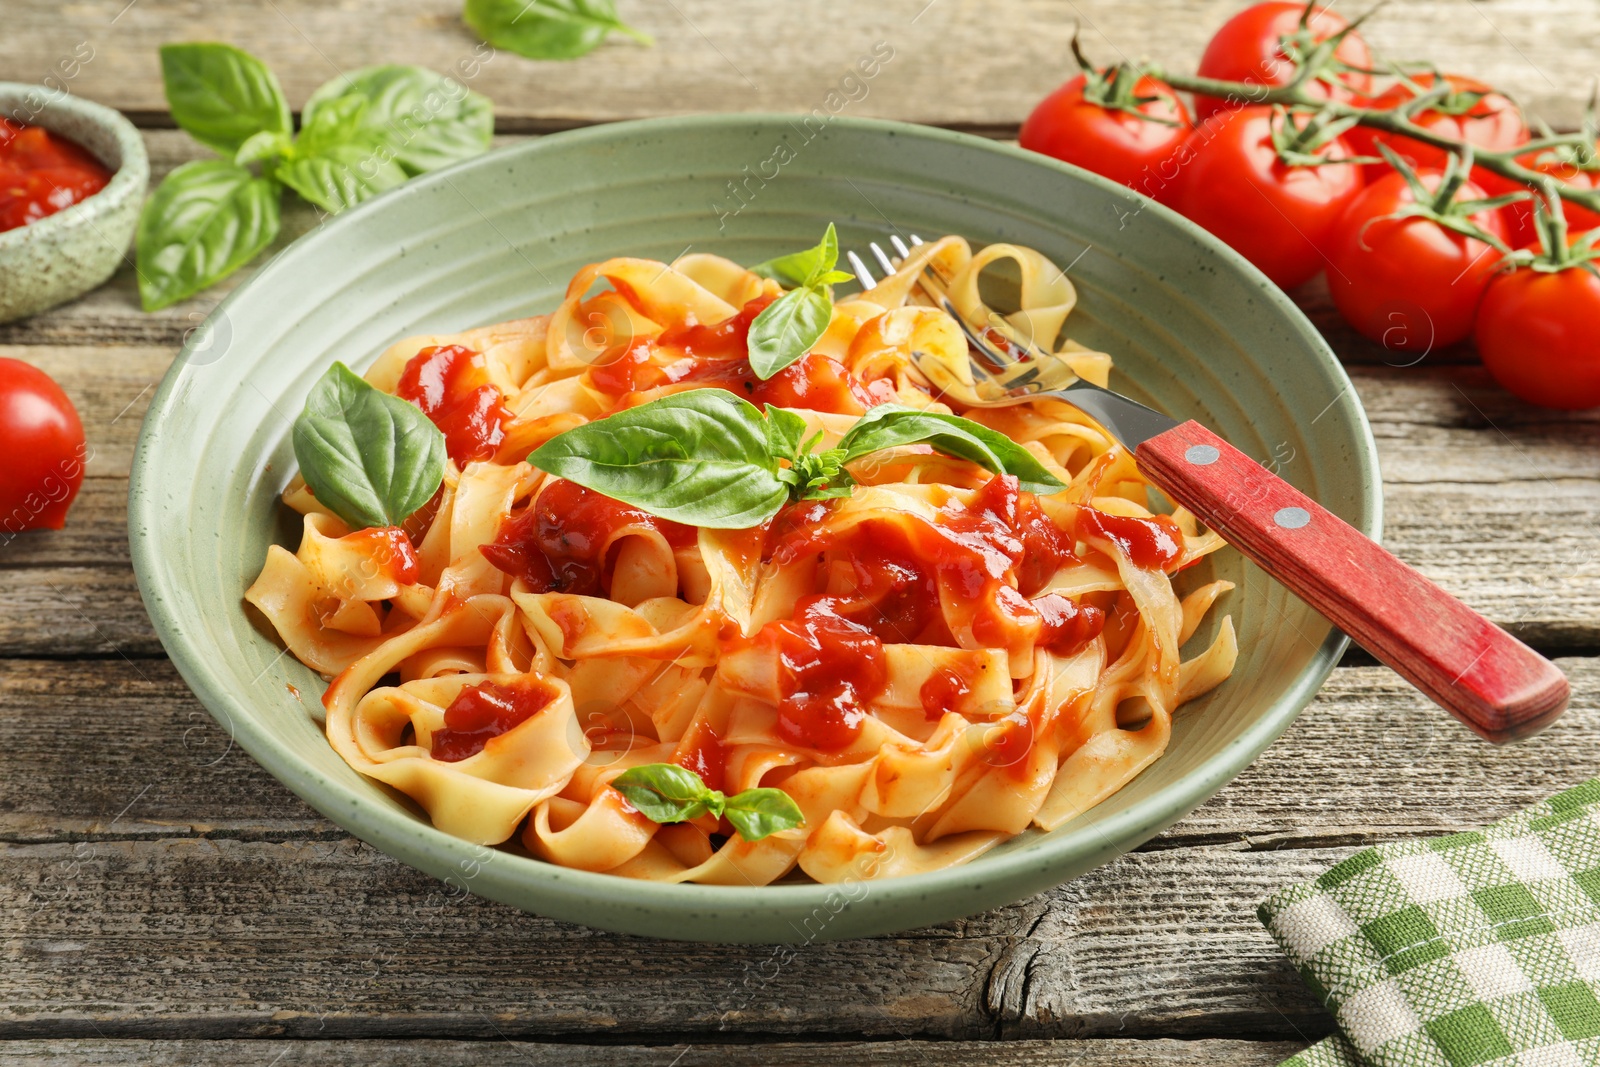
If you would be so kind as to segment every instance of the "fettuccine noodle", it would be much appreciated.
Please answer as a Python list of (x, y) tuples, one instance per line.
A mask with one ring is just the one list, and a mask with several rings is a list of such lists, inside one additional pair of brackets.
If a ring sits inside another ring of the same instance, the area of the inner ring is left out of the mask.
[[(1077, 298), (1069, 279), (1035, 251), (950, 237), (923, 246), (876, 289), (841, 299), (812, 353), (765, 382), (745, 360), (744, 331), (782, 287), (716, 255), (689, 254), (670, 264), (623, 257), (584, 267), (553, 314), (394, 344), (364, 375), (374, 387), (418, 402), (445, 433), (451, 458), (439, 494), (403, 528), (350, 530), (296, 478), (283, 498), (304, 520), (297, 552), (274, 545), (247, 596), (298, 660), (331, 680), (323, 700), (328, 741), (352, 768), (411, 797), (443, 832), (488, 845), (518, 841), (536, 857), (568, 867), (662, 881), (764, 886), (797, 870), (820, 882), (905, 875), (962, 864), (1031, 826), (1048, 832), (1113, 795), (1165, 751), (1175, 709), (1225, 680), (1238, 652), (1231, 619), (1224, 617), (1210, 646), (1186, 662), (1179, 651), (1229, 583), (1216, 580), (1179, 598), (1171, 576), (1223, 544), (1182, 511), (1158, 516), (1133, 457), (1094, 422), (1059, 400), (976, 409), (966, 341), (956, 322), (914, 283), (930, 266), (968, 322), (1041, 345), (1088, 380), (1105, 384), (1111, 359), (1059, 338)], [(755, 530), (696, 529), (661, 520), (529, 466), (527, 453), (558, 433), (671, 393), (708, 386), (800, 411), (829, 447), (869, 408), (884, 401), (956, 413), (1007, 434), (1067, 486), (1046, 498), (1019, 491), (1016, 480), (917, 444), (870, 456), (850, 467), (858, 485), (843, 499), (796, 502)], [(676, 762), (728, 794), (761, 785), (783, 789), (804, 813), (803, 825), (749, 842), (714, 817), (658, 826), (607, 784), (624, 769)], [(998, 317), (979, 298), (978, 274), (1002, 259), (1016, 264), (1020, 309)]]

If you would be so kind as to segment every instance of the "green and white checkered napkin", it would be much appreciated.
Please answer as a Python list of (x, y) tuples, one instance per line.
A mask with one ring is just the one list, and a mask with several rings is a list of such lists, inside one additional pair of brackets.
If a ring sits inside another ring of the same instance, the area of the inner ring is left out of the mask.
[(1594, 779), (1480, 831), (1369, 848), (1331, 868), (1315, 881), (1281, 890), (1261, 906), (1258, 914), (1316, 996), (1333, 1012), (1342, 1031), (1287, 1061), (1283, 1067), (1587, 1067), (1600, 1062), (1600, 782)]

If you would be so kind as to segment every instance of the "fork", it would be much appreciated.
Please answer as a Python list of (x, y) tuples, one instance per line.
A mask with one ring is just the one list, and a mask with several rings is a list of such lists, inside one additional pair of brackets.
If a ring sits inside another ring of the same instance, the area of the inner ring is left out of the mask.
[[(940, 281), (925, 269), (917, 284), (958, 323), (967, 339), (977, 402), (965, 406), (1000, 407), (1045, 398), (1062, 400), (1089, 415), (1129, 449), (1149, 480), (1296, 595), (1482, 737), (1498, 744), (1530, 736), (1553, 722), (1567, 706), (1570, 691), (1564, 674), (1550, 662), (1449, 594), (1370, 539), (1197, 422), (1177, 420), (1122, 395), (1078, 378), (1067, 365), (1024, 338), (1004, 337), (999, 345), (971, 325), (951, 304)], [(865, 291), (879, 283), (863, 259), (852, 251), (846, 257)], [(894, 273), (896, 262), (874, 241), (867, 247), (885, 273)], [(903, 260), (911, 250), (895, 236), (890, 242)]]

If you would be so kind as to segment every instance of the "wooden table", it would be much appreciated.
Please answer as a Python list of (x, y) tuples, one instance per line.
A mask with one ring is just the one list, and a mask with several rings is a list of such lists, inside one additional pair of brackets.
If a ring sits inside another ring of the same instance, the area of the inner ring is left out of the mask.
[[(166, 661), (141, 605), (129, 564), (124, 509), (130, 454), (148, 398), (181, 341), (231, 285), (156, 315), (139, 311), (129, 269), (97, 293), (0, 331), (0, 353), (45, 367), (76, 400), (95, 452), (67, 530), (0, 540), (0, 1062), (672, 1064), (931, 1062), (966, 1064), (1275, 1064), (1332, 1026), (1253, 917), (1269, 890), (1313, 874), (1361, 844), (1477, 826), (1594, 774), (1600, 753), (1600, 545), (1600, 428), (1593, 414), (1536, 411), (1497, 392), (1466, 351), (1441, 351), (1403, 368), (1341, 327), (1316, 286), (1297, 296), (1347, 362), (1378, 439), (1387, 494), (1386, 538), (1399, 554), (1540, 649), (1559, 655), (1575, 686), (1572, 712), (1535, 742), (1500, 751), (1473, 739), (1389, 672), (1354, 652), (1291, 731), (1214, 800), (1135, 853), (1046, 894), (988, 914), (891, 938), (780, 949), (685, 945), (605, 934), (442, 893), (434, 881), (360, 843), (317, 815), (227, 742)], [(879, 5), (621, 0), (625, 15), (658, 37), (654, 50), (619, 42), (570, 65), (492, 55), (470, 84), (494, 99), (504, 141), (597, 121), (671, 112), (747, 109), (809, 111), (842, 87), (849, 113), (912, 119), (1009, 138), (1033, 101), (1068, 73), (1071, 24), (1082, 21), (1090, 50), (1189, 65), (1234, 1), (897, 0)], [(7, 0), (0, 43), (0, 78), (37, 82), (86, 41), (93, 51), (70, 90), (125, 110), (144, 126), (156, 176), (201, 153), (166, 115), (155, 50), (164, 41), (217, 38), (253, 49), (277, 71), (293, 106), (342, 68), (402, 60), (451, 71), (475, 49), (449, 0), (292, 0), (230, 5), (164, 0)], [(1558, 125), (1576, 123), (1600, 25), (1594, 0), (1393, 0), (1368, 34), (1378, 47), (1490, 77)], [(855, 61), (884, 40), (895, 55), (864, 93), (844, 82)], [(288, 213), (285, 240), (316, 223), (304, 210)]]

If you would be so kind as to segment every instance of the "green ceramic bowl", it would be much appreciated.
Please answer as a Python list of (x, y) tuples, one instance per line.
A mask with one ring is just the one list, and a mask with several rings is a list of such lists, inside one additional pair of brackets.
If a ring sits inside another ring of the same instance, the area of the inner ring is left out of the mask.
[(1254, 268), (1196, 227), (1120, 186), (1027, 152), (956, 133), (895, 123), (834, 119), (822, 130), (785, 116), (709, 116), (605, 125), (528, 142), (419, 179), (302, 237), (226, 300), (173, 365), (147, 415), (134, 462), (129, 524), (134, 563), (147, 608), (171, 657), (196, 694), (245, 750), (317, 810), (377, 848), (470, 892), (534, 912), (605, 929), (679, 939), (778, 943), (877, 934), (943, 921), (1024, 898), (1104, 863), (1151, 837), (1215, 793), (1286, 729), (1335, 665), (1346, 641), (1322, 618), (1230, 551), (1212, 566), (1239, 586), (1222, 604), (1236, 619), (1242, 651), (1234, 678), (1180, 714), (1168, 753), (1131, 785), (1084, 817), (1049, 834), (1026, 833), (963, 868), (844, 889), (803, 883), (754, 888), (654, 884), (560, 868), (522, 855), (479, 848), (439, 833), (400, 798), (351, 771), (331, 750), (310, 713), (324, 685), (248, 621), (241, 599), (273, 540), (293, 544), (277, 495), (295, 468), (289, 427), (312, 383), (335, 358), (362, 366), (394, 340), (551, 310), (579, 266), (620, 253), (670, 259), (691, 248), (751, 262), (811, 244), (830, 219), (846, 249), (898, 232), (1031, 244), (1070, 269), (1081, 296), (1071, 335), (1116, 355), (1116, 385), (1179, 416), (1198, 418), (1369, 535), (1379, 532), (1381, 502), (1372, 437), (1345, 374), (1307, 319)]
[(103, 190), (81, 202), (31, 224), (0, 233), (0, 324), (28, 316), (75, 298), (105, 282), (119, 266), (132, 240), (149, 178), (147, 155), (141, 133), (119, 112), (60, 90), (31, 84), (0, 82), (0, 116), (42, 127), (81, 144), (115, 174)]

